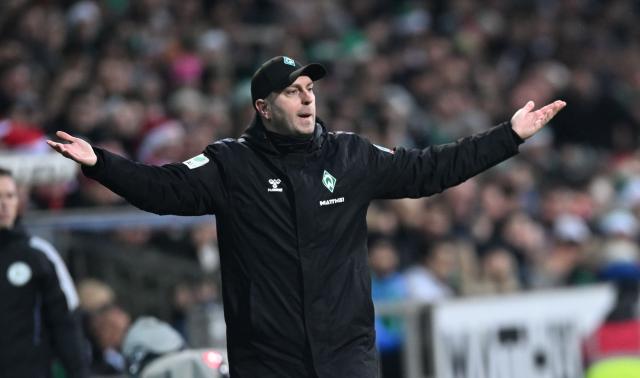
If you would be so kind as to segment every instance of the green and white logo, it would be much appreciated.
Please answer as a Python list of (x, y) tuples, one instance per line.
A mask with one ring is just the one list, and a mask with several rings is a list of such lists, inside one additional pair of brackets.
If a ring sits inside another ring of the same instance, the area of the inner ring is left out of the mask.
[(284, 56), (283, 59), (283, 63), (291, 66), (295, 67), (295, 61), (292, 59), (288, 57)]
[(202, 166), (208, 163), (209, 159), (203, 154), (201, 154), (183, 162), (189, 169), (194, 169)]
[(22, 286), (26, 284), (30, 280), (32, 276), (32, 271), (30, 267), (25, 262), (19, 261), (11, 264), (7, 271), (7, 278), (12, 285), (17, 286)]
[(334, 192), (335, 186), (337, 181), (335, 177), (331, 175), (328, 171), (324, 170), (322, 181), (323, 185), (332, 193)]

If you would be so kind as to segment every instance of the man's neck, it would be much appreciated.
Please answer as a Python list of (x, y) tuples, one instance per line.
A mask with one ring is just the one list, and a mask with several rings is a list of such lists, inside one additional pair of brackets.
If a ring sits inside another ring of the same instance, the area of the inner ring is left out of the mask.
[(313, 134), (291, 135), (283, 135), (266, 129), (266, 134), (271, 142), (280, 153), (300, 153), (309, 151), (313, 141)]

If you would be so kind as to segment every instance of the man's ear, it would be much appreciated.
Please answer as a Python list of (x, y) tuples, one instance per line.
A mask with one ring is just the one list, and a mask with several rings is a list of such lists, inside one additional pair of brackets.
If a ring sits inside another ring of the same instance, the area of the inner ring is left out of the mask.
[(263, 99), (257, 99), (255, 103), (255, 107), (259, 114), (264, 118), (268, 120), (270, 119), (270, 113), (269, 104)]

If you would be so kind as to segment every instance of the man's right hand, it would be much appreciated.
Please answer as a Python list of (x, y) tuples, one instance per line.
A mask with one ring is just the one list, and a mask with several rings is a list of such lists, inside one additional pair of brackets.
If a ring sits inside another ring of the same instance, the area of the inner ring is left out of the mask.
[(81, 139), (62, 131), (57, 131), (56, 136), (69, 143), (63, 143), (55, 142), (51, 140), (47, 140), (47, 144), (59, 153), (66, 157), (86, 166), (94, 166), (97, 162), (97, 157), (89, 143)]

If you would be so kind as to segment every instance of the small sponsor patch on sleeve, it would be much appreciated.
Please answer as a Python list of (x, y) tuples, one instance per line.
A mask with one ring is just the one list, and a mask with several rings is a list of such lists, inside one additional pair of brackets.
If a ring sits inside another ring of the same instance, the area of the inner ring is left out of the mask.
[(394, 154), (394, 151), (388, 148), (375, 144), (373, 144), (375, 147), (384, 152), (391, 153), (389, 154)]
[(209, 159), (203, 154), (201, 154), (194, 157), (183, 162), (189, 169), (194, 169), (202, 166), (208, 163)]

